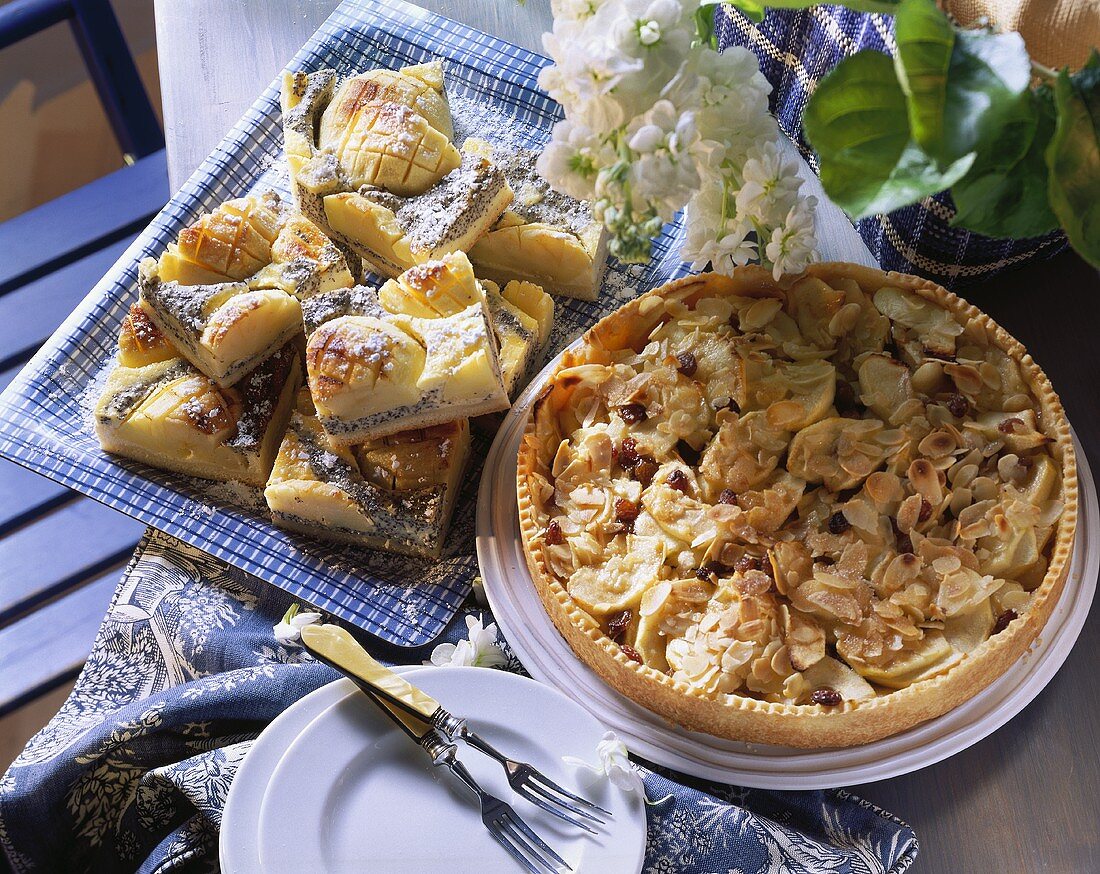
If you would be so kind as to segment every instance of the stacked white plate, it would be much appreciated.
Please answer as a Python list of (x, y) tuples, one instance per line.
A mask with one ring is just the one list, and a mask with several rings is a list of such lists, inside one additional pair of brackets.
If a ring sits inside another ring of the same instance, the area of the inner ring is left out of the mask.
[(503, 423), (489, 454), (482, 477), (477, 510), (477, 554), (487, 597), (500, 628), (532, 677), (555, 687), (618, 733), (631, 751), (652, 761), (697, 776), (753, 787), (780, 789), (817, 789), (886, 779), (933, 764), (980, 741), (1017, 714), (1042, 690), (1065, 660), (1079, 634), (1093, 598), (1100, 561), (1100, 517), (1095, 486), (1082, 449), (1076, 445), (1081, 503), (1075, 549), (1065, 590), (1041, 636), (1028, 653), (992, 685), (955, 710), (901, 734), (876, 742), (848, 749), (806, 750), (731, 741), (682, 729), (617, 693), (577, 658), (551, 622), (537, 594), (527, 568), (519, 532), (516, 491), (516, 457), (532, 402), (556, 364), (555, 360), (532, 382)]
[[(224, 874), (366, 874), (418, 874), (444, 870), (458, 874), (513, 873), (521, 869), (483, 826), (477, 802), (448, 772), (433, 767), (427, 755), (387, 719), (350, 681), (342, 679), (312, 692), (281, 714), (259, 737), (237, 772), (223, 813), (219, 858)], [(469, 717), (472, 727), (510, 756), (531, 763), (566, 788), (577, 790), (614, 814), (595, 836), (580, 831), (511, 793), (500, 765), (460, 743), (459, 757), (483, 788), (508, 802), (523, 819), (577, 871), (638, 871), (644, 858), (646, 817), (639, 793), (627, 793), (581, 769), (566, 765), (560, 757), (568, 754), (594, 763), (604, 728), (598, 721), (553, 689), (523, 677), (488, 668), (405, 668), (397, 670), (457, 714)]]

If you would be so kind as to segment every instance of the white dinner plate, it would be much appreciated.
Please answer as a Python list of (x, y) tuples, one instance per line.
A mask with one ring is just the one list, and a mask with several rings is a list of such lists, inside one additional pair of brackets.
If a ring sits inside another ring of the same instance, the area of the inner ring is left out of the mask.
[[(220, 832), (219, 855), (222, 874), (260, 874), (261, 870), (257, 834), (257, 825), (264, 792), (272, 774), (286, 751), (296, 738), (318, 714), (356, 688), (350, 681), (341, 679), (320, 688), (298, 700), (268, 725), (256, 740), (237, 771), (224, 807)], [(408, 673), (416, 668), (403, 666), (393, 669), (398, 673)]]
[(477, 554), (486, 595), (500, 629), (531, 676), (559, 689), (620, 735), (631, 751), (661, 765), (701, 777), (753, 787), (789, 790), (815, 789), (883, 780), (934, 764), (980, 741), (1021, 711), (1053, 677), (1077, 639), (1093, 599), (1100, 562), (1100, 517), (1095, 486), (1082, 448), (1076, 441), (1080, 502), (1076, 544), (1065, 589), (1039, 639), (1021, 659), (985, 690), (945, 715), (883, 740), (846, 749), (808, 750), (725, 740), (679, 727), (619, 694), (577, 658), (553, 625), (536, 592), (526, 564), (519, 532), (516, 492), (516, 456), (530, 407), (557, 361), (544, 369), (517, 401), (501, 427), (487, 459), (480, 486), (477, 511)]
[[(349, 681), (342, 680), (309, 695), (272, 723), (246, 759), (231, 792), (223, 826), (222, 865), (227, 874), (303, 872), (373, 872), (395, 874), (441, 870), (444, 863), (448, 872), (516, 872), (519, 867), (484, 829), (475, 800), (446, 772), (433, 767), (425, 754), (362, 696)], [(452, 710), (471, 717), (471, 725), (514, 757), (529, 761), (562, 785), (576, 788), (615, 814), (597, 836), (588, 836), (511, 793), (499, 764), (460, 744), (459, 757), (483, 787), (507, 801), (577, 871), (639, 871), (644, 854), (646, 823), (641, 799), (562, 763), (561, 755), (574, 755), (592, 762), (604, 727), (557, 691), (525, 678), (485, 668), (420, 668), (402, 671)]]

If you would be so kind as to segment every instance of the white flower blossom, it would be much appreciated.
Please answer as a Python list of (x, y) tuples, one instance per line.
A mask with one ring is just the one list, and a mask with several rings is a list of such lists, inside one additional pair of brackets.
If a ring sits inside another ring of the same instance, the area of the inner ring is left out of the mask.
[(554, 180), (556, 188), (580, 200), (590, 200), (594, 197), (596, 176), (600, 166), (607, 161), (606, 149), (590, 129), (565, 119), (554, 126), (552, 138), (538, 158), (536, 168), (544, 178)]
[(548, 33), (543, 36), (544, 49), (560, 63), (540, 71), (538, 83), (550, 96), (567, 108), (567, 117), (575, 122), (597, 129), (613, 129), (625, 123), (632, 114), (624, 106), (619, 89), (624, 77), (641, 70), (644, 65), (641, 59), (629, 58), (617, 49), (604, 34), (568, 34)]
[(816, 249), (814, 210), (816, 206), (816, 198), (811, 195), (792, 206), (783, 225), (774, 229), (766, 248), (766, 255), (773, 265), (773, 276), (777, 281), (783, 273), (797, 273), (803, 270), (813, 259)]
[(555, 28), (559, 25), (579, 25), (592, 18), (607, 0), (551, 0), (551, 8), (555, 23)]
[(468, 629), (468, 637), (457, 644), (443, 643), (434, 648), (429, 661), (425, 661), (424, 665), (443, 666), (460, 666), (493, 667), (505, 664), (507, 660), (501, 648), (497, 644), (498, 634), (495, 622), (484, 627), (481, 620), (473, 616), (467, 616), (465, 621)]
[(301, 646), (301, 629), (308, 625), (322, 622), (322, 615), (316, 611), (300, 612), (299, 604), (294, 603), (288, 610), (280, 622), (273, 627), (273, 633), (277, 642), (283, 646)]
[(629, 175), (632, 194), (653, 205), (663, 220), (669, 220), (677, 210), (681, 209), (699, 185), (699, 177), (690, 149), (695, 137), (694, 117), (691, 112), (679, 112), (670, 101), (663, 100), (657, 102), (649, 111), (633, 120), (626, 130), (627, 145), (635, 154), (631, 162)]
[(598, 763), (594, 765), (574, 756), (563, 756), (562, 759), (566, 764), (587, 769), (606, 778), (614, 785), (624, 791), (631, 792), (635, 791), (644, 792), (642, 777), (629, 761), (627, 748), (614, 732), (607, 731), (597, 746)]
[[(771, 90), (752, 51), (732, 46), (719, 54), (697, 37), (696, 18), (701, 0), (552, 0), (554, 31), (544, 36), (544, 46), (554, 62), (540, 73), (539, 84), (563, 106), (566, 120), (558, 124), (536, 167), (554, 188), (592, 203), (593, 216), (609, 230), (611, 253), (626, 261), (648, 261), (653, 240), (665, 222), (686, 205), (686, 240), (681, 254), (697, 270), (708, 265), (724, 274), (751, 261), (769, 259), (772, 269), (791, 271), (812, 258), (814, 201), (802, 199), (797, 157), (780, 147), (782, 135), (767, 103)], [(767, 253), (778, 252), (780, 264)]]
[(802, 181), (797, 174), (798, 164), (793, 155), (784, 153), (773, 140), (767, 143), (745, 161), (742, 171), (743, 184), (735, 197), (738, 212), (758, 224), (772, 226), (779, 224), (795, 204)]
[(641, 44), (648, 47), (653, 45), (660, 41), (661, 35), (660, 23), (655, 20), (645, 20), (639, 26), (639, 40)]

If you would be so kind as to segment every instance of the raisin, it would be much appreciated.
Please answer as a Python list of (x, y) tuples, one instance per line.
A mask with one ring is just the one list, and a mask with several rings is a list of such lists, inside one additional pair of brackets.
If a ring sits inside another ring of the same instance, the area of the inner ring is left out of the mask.
[(1011, 622), (1018, 618), (1018, 614), (1014, 610), (1008, 609), (1003, 612), (998, 617), (992, 630), (991, 635), (997, 634), (1005, 630)]
[(835, 565), (836, 561), (833, 557), (826, 555), (822, 555), (814, 558), (814, 562), (827, 567)]
[(835, 535), (840, 535), (849, 530), (851, 526), (849, 522), (842, 512), (838, 511), (830, 516), (827, 522), (828, 531)]
[(731, 568), (718, 561), (712, 561), (695, 569), (694, 573), (697, 578), (705, 582), (709, 581), (714, 577), (726, 576)]
[(666, 480), (666, 484), (684, 494), (688, 494), (690, 486), (690, 481), (686, 474), (681, 470), (678, 469), (671, 472)]
[(1018, 428), (1021, 428), (1024, 424), (1022, 420), (1016, 417), (1010, 417), (1005, 419), (998, 424), (998, 429), (1001, 433), (1008, 434), (1012, 434), (1016, 432)]
[(1033, 466), (1034, 462), (1030, 457), (1026, 456), (1019, 456), (1017, 463), (1018, 465), (1025, 470), (1030, 470)]
[(547, 527), (545, 535), (545, 542), (550, 545), (559, 545), (564, 543), (564, 536), (559, 524), (557, 521), (551, 521)]
[(716, 399), (715, 399), (712, 405), (716, 411), (728, 409), (735, 413), (740, 413), (740, 407), (732, 397), (721, 397)]
[(646, 420), (647, 414), (645, 406), (640, 403), (631, 403), (619, 407), (617, 411), (621, 419), (628, 424), (634, 424)]
[(931, 517), (933, 508), (931, 504), (928, 500), (922, 498), (920, 510), (918, 516), (918, 523), (925, 522)]
[(727, 488), (722, 490), (718, 499), (719, 503), (730, 505), (736, 504), (737, 494), (731, 489)]
[(632, 610), (626, 609), (610, 616), (607, 633), (609, 638), (616, 642), (623, 635), (632, 620)]
[(689, 466), (694, 467), (698, 465), (701, 455), (701, 453), (684, 440), (680, 439), (677, 444), (676, 449), (682, 460)]
[(959, 418), (965, 417), (970, 412), (970, 404), (967, 398), (961, 394), (955, 393), (950, 396), (947, 400), (947, 407), (952, 416)]
[(859, 413), (859, 408), (856, 399), (855, 393), (850, 383), (841, 379), (836, 382), (834, 402), (839, 413), (843, 416)]
[(762, 570), (763, 564), (761, 559), (753, 556), (745, 555), (738, 559), (734, 565), (734, 569), (742, 574), (750, 570)]
[(814, 704), (825, 706), (835, 706), (841, 704), (843, 699), (840, 693), (831, 687), (820, 687), (812, 692), (810, 700)]
[(641, 455), (632, 470), (632, 476), (644, 486), (648, 486), (651, 482), (659, 467), (654, 458), (650, 455)]
[(640, 664), (643, 664), (643, 660), (639, 653), (631, 646), (626, 644), (620, 644), (620, 648), (625, 655), (632, 660)]
[(912, 554), (914, 551), (912, 541), (909, 535), (902, 532), (894, 519), (891, 519), (891, 523), (895, 537), (896, 545), (896, 549), (899, 554)]
[(628, 470), (633, 468), (639, 462), (639, 456), (635, 439), (631, 437), (625, 437), (621, 442), (615, 451), (615, 456), (619, 463), (623, 468)]
[(676, 359), (678, 366), (677, 368), (679, 372), (688, 377), (692, 377), (696, 373), (698, 365), (695, 355), (689, 351), (685, 351), (676, 355)]
[(639, 506), (629, 499), (621, 498), (616, 498), (614, 505), (615, 517), (617, 521), (624, 524), (629, 531), (633, 531), (633, 525), (639, 514), (640, 510)]

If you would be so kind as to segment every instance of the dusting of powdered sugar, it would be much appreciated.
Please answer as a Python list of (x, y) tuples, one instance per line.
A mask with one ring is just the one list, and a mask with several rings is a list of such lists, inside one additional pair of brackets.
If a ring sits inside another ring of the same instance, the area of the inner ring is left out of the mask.
[(550, 132), (501, 111), (500, 105), (489, 103), (462, 95), (448, 92), (448, 96), (454, 128), (454, 142), (459, 146), (469, 137), (485, 140), (503, 150), (522, 148), (541, 150), (542, 145), (549, 140)]
[(244, 509), (265, 519), (270, 519), (270, 512), (266, 502), (262, 488), (237, 481), (224, 481), (216, 482), (193, 479), (194, 489), (204, 497), (221, 506)]

